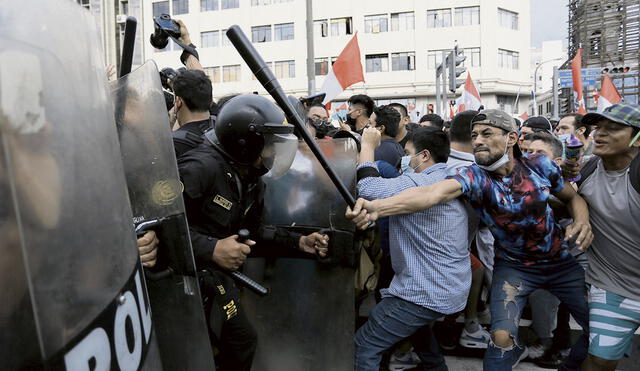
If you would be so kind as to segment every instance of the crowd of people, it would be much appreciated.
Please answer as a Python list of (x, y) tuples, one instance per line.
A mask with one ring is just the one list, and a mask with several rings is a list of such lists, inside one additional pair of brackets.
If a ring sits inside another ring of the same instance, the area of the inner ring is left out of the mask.
[[(356, 370), (378, 370), (385, 361), (397, 369), (447, 370), (442, 350), (454, 344), (433, 332), (434, 321), (452, 322), (462, 313), (465, 325), (454, 341), (463, 347), (485, 349), (484, 370), (510, 370), (527, 356), (543, 367), (564, 370), (614, 370), (618, 361), (630, 351), (633, 335), (640, 324), (640, 286), (634, 278), (640, 266), (638, 250), (640, 210), (640, 105), (618, 103), (599, 113), (569, 114), (553, 121), (539, 115), (521, 122), (505, 112), (493, 108), (460, 112), (448, 121), (430, 112), (412, 124), (406, 107), (399, 103), (377, 106), (371, 97), (361, 94), (350, 97), (345, 121), (333, 126), (327, 109), (317, 100), (304, 101), (307, 129), (316, 139), (331, 139), (341, 130), (361, 135), (357, 172), (358, 203), (346, 213), (363, 230), (376, 220), (381, 251), (377, 269), (376, 305), (365, 323), (354, 333)], [(269, 170), (265, 143), (251, 136), (293, 135), (293, 128), (273, 127), (268, 123), (285, 121), (282, 113), (269, 100), (253, 94), (226, 97), (213, 103), (211, 85), (196, 56), (185, 52), (182, 58), (188, 68), (171, 76), (172, 98), (167, 101), (194, 251), (198, 266), (212, 271), (206, 289), (220, 294), (204, 293), (214, 343), (220, 351), (218, 365), (222, 370), (250, 370), (257, 341), (255, 331), (244, 316), (233, 282), (216, 270), (237, 270), (256, 246), (274, 241), (309, 254), (326, 255), (329, 237), (315, 232), (306, 236), (278, 230), (266, 234), (260, 223), (262, 176)], [(153, 267), (159, 242), (152, 231), (138, 240), (144, 265)], [(528, 345), (518, 336), (520, 320), (527, 304), (532, 308), (532, 327), (536, 340)], [(569, 140), (581, 142), (580, 162), (566, 161)], [(575, 343), (570, 344), (570, 315), (583, 330)], [(249, 226), (253, 240), (239, 241), (236, 230)], [(181, 42), (191, 45), (185, 25), (181, 21)]]

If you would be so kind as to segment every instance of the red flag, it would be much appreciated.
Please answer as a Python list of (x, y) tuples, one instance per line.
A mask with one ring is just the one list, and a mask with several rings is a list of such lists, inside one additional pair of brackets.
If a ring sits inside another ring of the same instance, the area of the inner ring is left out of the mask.
[(579, 48), (571, 63), (572, 69), (573, 90), (574, 98), (574, 105), (577, 109), (577, 113), (584, 114), (588, 113), (587, 112), (585, 107), (585, 103), (583, 95), (583, 88), (581, 74), (581, 48)]
[(456, 101), (458, 108), (458, 112), (462, 112), (466, 110), (476, 110), (480, 107), (481, 103), (480, 96), (470, 75), (470, 73), (468, 73), (467, 77), (462, 94)]
[(358, 82), (364, 82), (364, 76), (361, 61), (361, 56), (356, 33), (342, 51), (333, 65), (329, 73), (326, 77), (320, 90), (321, 93), (327, 93), (323, 103), (324, 105), (338, 96), (343, 91), (350, 86)]
[(524, 121), (523, 122), (527, 120), (529, 117), (528, 113), (526, 111), (520, 115), (519, 118), (520, 118)]
[(614, 104), (619, 103), (622, 99), (611, 79), (606, 73), (602, 80), (602, 85), (600, 91), (600, 96), (598, 101), (597, 110), (598, 112), (602, 112), (608, 107)]

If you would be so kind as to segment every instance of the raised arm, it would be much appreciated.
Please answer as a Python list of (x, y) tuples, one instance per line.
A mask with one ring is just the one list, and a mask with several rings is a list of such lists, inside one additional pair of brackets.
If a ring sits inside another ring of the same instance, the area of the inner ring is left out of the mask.
[(377, 200), (369, 201), (362, 199), (358, 199), (353, 210), (349, 207), (346, 213), (346, 217), (353, 220), (353, 222), (357, 224), (358, 228), (365, 229), (370, 221), (374, 221), (381, 217), (400, 214), (405, 214), (412, 213), (428, 209), (435, 205), (447, 202), (456, 198), (462, 195), (462, 188), (458, 181), (451, 179), (447, 179), (428, 186), (410, 188), (392, 197)]

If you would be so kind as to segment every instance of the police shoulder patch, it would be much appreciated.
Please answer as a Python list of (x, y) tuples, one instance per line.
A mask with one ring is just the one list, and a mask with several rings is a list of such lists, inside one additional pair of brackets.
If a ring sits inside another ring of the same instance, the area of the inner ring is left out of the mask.
[(216, 195), (213, 200), (213, 202), (224, 208), (230, 211), (233, 204), (233, 203), (228, 200), (225, 198), (219, 195)]

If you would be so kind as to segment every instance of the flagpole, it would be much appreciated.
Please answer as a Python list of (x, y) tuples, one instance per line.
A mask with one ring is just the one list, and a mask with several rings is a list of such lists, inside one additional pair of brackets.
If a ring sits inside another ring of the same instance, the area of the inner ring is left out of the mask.
[(306, 20), (307, 42), (307, 66), (308, 88), (308, 95), (310, 96), (315, 94), (315, 68), (314, 45), (314, 26), (312, 10), (312, 0), (306, 0)]

